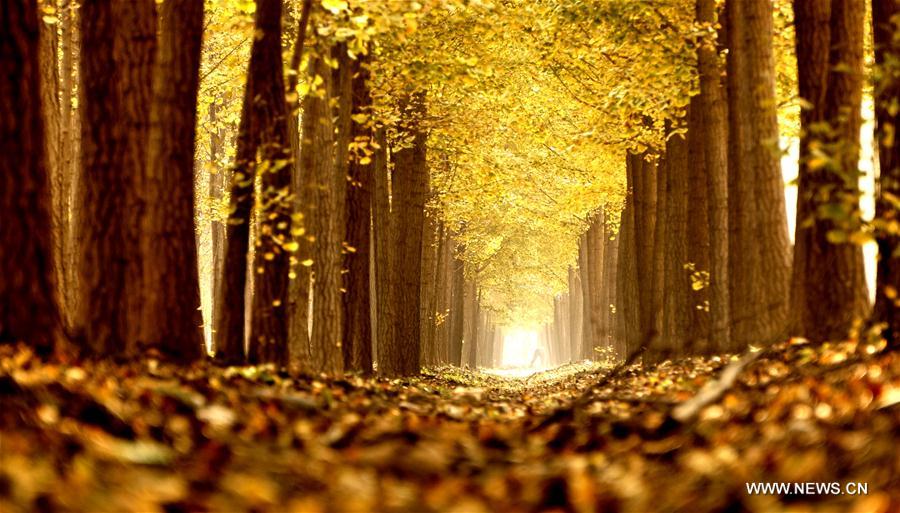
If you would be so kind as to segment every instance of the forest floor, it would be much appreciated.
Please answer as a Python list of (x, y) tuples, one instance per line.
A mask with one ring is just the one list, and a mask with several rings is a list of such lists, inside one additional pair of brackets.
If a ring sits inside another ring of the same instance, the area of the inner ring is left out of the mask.
[[(265, 367), (221, 368), (205, 365), (185, 369), (150, 360), (124, 365), (107, 362), (54, 363), (42, 361), (22, 348), (0, 347), (0, 511), (170, 511), (386, 511), (514, 512), (519, 511), (900, 511), (900, 353), (883, 350), (883, 345), (850, 342), (816, 347), (795, 340), (743, 358), (690, 358), (653, 367), (571, 364), (519, 380), (452, 368), (433, 369), (417, 379), (397, 380), (290, 376)], [(750, 495), (747, 482), (838, 483), (836, 493)], [(843, 493), (855, 482), (868, 484), (868, 494)], [(696, 395), (704, 387), (713, 392), (699, 409)]]

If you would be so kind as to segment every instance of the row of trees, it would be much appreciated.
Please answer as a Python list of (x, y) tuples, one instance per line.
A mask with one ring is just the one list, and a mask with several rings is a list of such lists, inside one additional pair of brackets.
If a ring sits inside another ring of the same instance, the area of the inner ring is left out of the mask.
[[(648, 344), (644, 360), (657, 361), (672, 355), (741, 351), (749, 345), (768, 344), (795, 335), (818, 341), (842, 339), (868, 319), (891, 341), (898, 343), (897, 261), (897, 209), (898, 147), (893, 137), (897, 119), (897, 16), (900, 4), (892, 0), (873, 0), (871, 17), (877, 66), (874, 78), (877, 147), (880, 165), (875, 221), (865, 222), (860, 212), (859, 163), (863, 82), (865, 8), (863, 0), (794, 1), (799, 96), (802, 100), (797, 219), (793, 248), (788, 234), (783, 180), (779, 158), (772, 1), (726, 2), (718, 18), (718, 28), (697, 44), (695, 62), (699, 85), (680, 119), (665, 122), (663, 144), (625, 156), (628, 190), (619, 221), (611, 223), (609, 209), (599, 209), (579, 244), (578, 274), (570, 272), (568, 292), (558, 297), (552, 331), (560, 341), (570, 336), (586, 357), (592, 348), (613, 346), (621, 356)], [(875, 238), (879, 251), (875, 309), (870, 311), (861, 244)], [(696, 22), (717, 27), (716, 4), (711, 0), (696, 0)]]
[[(229, 180), (227, 220), (217, 221), (214, 254), (213, 345), (216, 359), (227, 364), (270, 362), (324, 372), (372, 372), (375, 349), (379, 371), (388, 375), (415, 374), (424, 363), (491, 361), (500, 334), (480, 306), (474, 281), (466, 279), (449, 229), (436, 230), (435, 214), (425, 215), (429, 184), (426, 162), (426, 89), (409, 87), (397, 97), (395, 122), (377, 121), (371, 90), (369, 43), (355, 36), (330, 36), (322, 28), (348, 22), (350, 11), (305, 1), (287, 34), (283, 0), (258, 0), (254, 16), (254, 32)], [(204, 356), (195, 227), (195, 131), (204, 19), (203, 0), (130, 1), (86, 1), (61, 5), (61, 16), (32, 0), (4, 8), (3, 157), (3, 311), (0, 329), (3, 340), (26, 340), (42, 350), (73, 350), (95, 356), (130, 358), (152, 349), (185, 363)], [(283, 40), (290, 39), (291, 62), (282, 62)], [(57, 157), (64, 142), (67, 164)], [(292, 92), (305, 83), (307, 95)]]
[[(329, 372), (378, 370), (389, 375), (414, 374), (422, 364), (495, 365), (501, 352), (501, 327), (517, 321), (540, 326), (552, 362), (590, 358), (602, 346), (626, 355), (659, 333), (645, 356), (651, 362), (675, 353), (734, 351), (800, 334), (817, 340), (844, 336), (855, 320), (869, 316), (859, 243), (874, 238), (881, 253), (874, 318), (897, 337), (897, 150), (893, 140), (897, 95), (896, 0), (872, 2), (875, 47), (874, 97), (881, 168), (875, 221), (861, 219), (857, 184), (864, 47), (862, 0), (726, 2), (723, 13), (712, 0), (511, 1), (495, 5), (457, 1), (362, 3), (308, 0), (205, 3), (201, 0), (26, 1), (3, 12), (3, 142), (3, 210), (2, 251), (0, 338), (29, 341), (46, 350), (60, 343), (88, 354), (131, 357), (151, 348), (180, 361), (196, 361), (210, 346), (223, 364), (267, 362)], [(796, 85), (803, 100), (798, 216), (794, 248), (788, 235), (778, 147), (782, 106)]]

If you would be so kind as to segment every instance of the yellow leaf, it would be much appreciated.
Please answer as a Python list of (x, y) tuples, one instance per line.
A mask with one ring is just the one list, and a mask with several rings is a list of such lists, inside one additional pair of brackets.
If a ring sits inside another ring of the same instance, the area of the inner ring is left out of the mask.
[(348, 3), (343, 0), (322, 0), (322, 6), (333, 14), (337, 14), (344, 10), (348, 9)]
[(313, 265), (314, 261), (311, 259), (307, 259), (303, 261), (300, 264), (306, 267), (310, 267)]

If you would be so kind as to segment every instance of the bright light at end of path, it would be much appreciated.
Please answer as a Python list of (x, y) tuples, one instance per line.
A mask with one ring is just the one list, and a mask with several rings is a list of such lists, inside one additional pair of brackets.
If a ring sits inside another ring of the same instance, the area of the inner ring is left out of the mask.
[(539, 349), (539, 340), (538, 333), (533, 330), (522, 328), (513, 328), (504, 331), (503, 350), (501, 366), (505, 368), (513, 367), (522, 368), (538, 368), (546, 366), (546, 357), (543, 348)]

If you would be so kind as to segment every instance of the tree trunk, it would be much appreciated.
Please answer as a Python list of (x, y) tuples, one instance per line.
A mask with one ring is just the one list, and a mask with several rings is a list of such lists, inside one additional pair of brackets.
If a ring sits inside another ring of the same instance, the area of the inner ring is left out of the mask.
[(40, 82), (40, 52), (39, 17), (35, 0), (8, 2), (0, 11), (0, 217), (4, 220), (0, 227), (0, 243), (4, 249), (0, 253), (0, 342), (24, 341), (42, 353), (49, 353), (62, 335), (61, 315), (57, 304), (52, 243), (50, 178), (45, 155), (41, 94), (34, 85)]
[(582, 296), (582, 330), (581, 343), (579, 349), (579, 356), (582, 360), (591, 358), (592, 354), (593, 343), (591, 291), (590, 268), (593, 264), (588, 244), (589, 236), (587, 232), (581, 236), (579, 247), (578, 264)]
[(726, 4), (728, 44), (729, 182), (729, 266), (733, 348), (743, 348), (750, 344), (768, 344), (786, 338), (791, 257), (784, 201), (784, 187), (777, 147), (778, 136), (772, 44), (773, 36), (773, 9), (771, 0), (748, 2), (728, 0)]
[[(701, 99), (699, 95), (692, 98), (688, 113), (686, 142), (681, 137), (673, 149), (679, 150), (678, 168), (673, 168), (672, 186), (683, 203), (678, 205), (679, 211), (673, 213), (679, 226), (669, 232), (680, 262), (673, 262), (672, 272), (678, 272), (671, 283), (675, 312), (674, 316), (684, 315), (683, 320), (673, 316), (671, 330), (679, 340), (679, 347), (683, 347), (687, 354), (704, 354), (713, 349), (728, 350), (728, 340), (712, 340), (711, 335), (711, 256), (712, 226), (709, 190), (710, 169), (707, 165), (707, 152), (704, 125), (706, 121)], [(714, 221), (727, 227), (727, 212), (726, 219), (719, 219)], [(724, 172), (717, 186), (726, 186)], [(727, 259), (719, 263), (725, 266)]]
[(422, 269), (420, 312), (420, 334), (421, 346), (420, 357), (422, 366), (429, 366), (433, 364), (435, 345), (433, 336), (434, 332), (434, 318), (433, 305), (435, 289), (435, 267), (437, 260), (438, 243), (440, 236), (433, 212), (425, 215), (423, 230)]
[[(705, 202), (706, 182), (692, 175), (697, 171), (704, 172), (701, 151), (697, 151), (695, 140), (700, 140), (700, 136), (693, 132), (694, 127), (689, 120), (688, 142), (683, 135), (670, 135), (667, 141), (666, 154), (666, 199), (664, 212), (666, 228), (661, 244), (665, 244), (666, 260), (663, 280), (664, 306), (661, 337), (672, 348), (689, 354), (693, 352), (689, 342), (700, 336), (690, 331), (692, 327), (702, 330), (691, 320), (700, 314), (707, 315), (700, 308), (703, 299), (691, 287), (689, 263), (693, 263), (696, 269), (706, 265), (704, 258), (709, 246), (705, 244), (707, 231)], [(690, 108), (689, 117), (694, 117), (696, 109)]]
[(424, 360), (431, 366), (442, 362), (440, 354), (441, 339), (440, 334), (440, 299), (442, 292), (442, 281), (446, 274), (443, 271), (445, 261), (445, 242), (446, 236), (443, 222), (439, 220), (437, 231), (435, 248), (433, 254), (433, 265), (423, 270), (431, 275), (427, 282), (430, 286), (430, 290), (427, 296), (426, 313), (427, 311), (425, 337), (428, 342), (428, 354)]
[[(210, 160), (214, 169), (209, 173), (208, 196), (209, 201), (215, 205), (213, 216), (210, 222), (211, 246), (211, 275), (210, 279), (211, 285), (211, 293), (213, 306), (210, 313), (210, 318), (205, 321), (214, 328), (217, 324), (215, 298), (219, 297), (224, 266), (225, 225), (219, 217), (219, 206), (224, 196), (225, 176), (225, 170), (220, 161), (224, 149), (224, 130), (220, 129), (210, 135)], [(217, 122), (217, 105), (214, 101), (209, 107), (209, 121), (214, 126)]]
[(198, 271), (194, 224), (194, 154), (196, 113), (204, 11), (204, 0), (169, 0), (162, 5), (160, 41), (153, 85), (153, 100), (150, 116), (149, 152), (146, 183), (143, 191), (145, 208), (142, 227), (144, 280), (149, 284), (141, 318), (141, 340), (160, 349), (163, 353), (181, 361), (195, 360), (204, 354)]
[(288, 72), (288, 137), (295, 157), (291, 169), (292, 176), (291, 181), (294, 203), (295, 226), (292, 234), (298, 250), (292, 263), (289, 286), (289, 347), (291, 366), (295, 368), (309, 367), (311, 359), (310, 334), (310, 289), (312, 250), (306, 232), (306, 223), (301, 216), (309, 213), (310, 191), (305, 185), (315, 162), (316, 144), (325, 144), (325, 141), (313, 141), (315, 126), (313, 117), (305, 114), (308, 108), (323, 109), (318, 103), (319, 99), (307, 96), (304, 100), (303, 119), (307, 124), (302, 141), (300, 135), (300, 98), (298, 89), (300, 66), (306, 45), (306, 36), (312, 8), (312, 0), (303, 0)]
[(415, 375), (419, 373), (420, 349), (419, 339), (424, 210), (429, 181), (426, 158), (426, 135), (418, 126), (425, 114), (424, 93), (414, 94), (405, 109), (405, 119), (412, 124), (412, 147), (399, 149), (394, 155), (393, 185), (392, 192), (397, 215), (397, 261), (394, 286), (397, 290), (398, 311), (397, 322), (397, 335), (392, 344), (380, 352), (383, 374), (393, 376)]
[[(346, 175), (336, 165), (336, 160), (333, 152), (335, 131), (331, 122), (334, 114), (329, 107), (329, 95), (322, 99), (309, 97), (304, 112), (303, 151), (311, 151), (312, 167), (303, 167), (310, 173), (303, 186), (308, 189), (309, 209), (306, 219), (309, 233), (315, 239), (312, 243), (312, 321), (310, 366), (316, 372), (341, 373), (343, 369), (342, 342), (342, 315), (341, 292), (342, 244), (344, 236), (343, 222), (346, 197)], [(317, 75), (324, 78), (324, 91), (343, 90), (343, 84), (331, 84), (331, 69), (323, 58), (316, 58), (311, 76)], [(312, 146), (306, 146), (307, 133), (311, 134), (314, 142)], [(337, 132), (340, 139), (340, 126)]]
[[(371, 144), (375, 140), (369, 121), (362, 123), (352, 123), (352, 136), (354, 151), (350, 153), (349, 179), (346, 206), (347, 215), (346, 240), (348, 246), (345, 261), (347, 272), (345, 280), (346, 292), (343, 296), (344, 318), (344, 339), (342, 345), (345, 369), (368, 374), (372, 372), (372, 330), (369, 263), (370, 259), (370, 240), (373, 164), (370, 154), (374, 152)], [(353, 65), (352, 101), (354, 115), (369, 115), (372, 101), (368, 86), (369, 74), (368, 64), (365, 57), (360, 57)]]
[(657, 197), (656, 184), (657, 164), (648, 160), (645, 155), (639, 166), (635, 166), (633, 189), (634, 193), (634, 214), (635, 218), (634, 231), (636, 238), (637, 280), (639, 303), (639, 336), (642, 340), (654, 327), (653, 294), (653, 278), (655, 242), (656, 209)]
[(390, 203), (390, 184), (387, 157), (387, 144), (385, 134), (385, 129), (382, 127), (376, 130), (376, 139), (378, 146), (375, 153), (374, 166), (375, 176), (374, 181), (373, 226), (375, 249), (376, 297), (377, 328), (376, 343), (378, 366), (381, 373), (384, 363), (384, 356), (390, 348), (396, 345), (397, 290), (394, 286), (396, 269), (395, 222)]
[(61, 301), (64, 325), (69, 332), (75, 331), (76, 315), (78, 311), (77, 301), (79, 297), (75, 245), (75, 223), (74, 206), (75, 186), (80, 164), (78, 156), (79, 151), (77, 118), (73, 105), (75, 63), (74, 54), (76, 23), (74, 0), (61, 0), (59, 8), (59, 17), (61, 41), (59, 48), (61, 54), (59, 87), (60, 91), (60, 143), (59, 150), (60, 158), (59, 187), (61, 194), (62, 227), (64, 231), (60, 233), (63, 261), (70, 264), (61, 266), (64, 273), (64, 281), (58, 285), (62, 293)]
[(583, 330), (582, 322), (583, 312), (583, 296), (581, 282), (579, 274), (571, 265), (568, 269), (569, 311), (569, 353), (571, 361), (581, 361), (581, 355), (580, 349)]
[[(706, 175), (706, 197), (709, 248), (708, 252), (709, 268), (709, 339), (712, 349), (735, 351), (740, 350), (731, 345), (730, 324), (729, 272), (728, 253), (729, 246), (728, 203), (728, 119), (727, 104), (721, 78), (722, 74), (719, 64), (718, 48), (724, 39), (721, 33), (718, 42), (705, 40), (698, 50), (698, 69), (700, 81), (700, 94), (692, 107), (700, 121), (700, 132), (688, 134), (692, 141), (697, 141), (696, 146), (702, 146)], [(717, 18), (715, 0), (697, 0), (696, 13), (698, 22), (714, 25)], [(702, 182), (694, 187), (704, 187)]]
[(634, 175), (638, 172), (644, 157), (640, 155), (628, 154), (626, 162), (626, 170), (627, 190), (620, 228), (620, 232), (617, 278), (617, 321), (620, 349), (619, 354), (624, 357), (638, 348), (643, 341), (640, 332), (640, 309), (637, 278), (638, 268), (636, 259), (637, 249), (637, 240), (635, 232)]
[[(667, 193), (667, 178), (670, 172), (669, 168), (678, 164), (678, 162), (670, 162), (671, 156), (668, 151), (674, 137), (670, 137), (667, 141), (665, 154), (661, 156), (655, 168), (656, 176), (650, 178), (656, 180), (656, 209), (657, 213), (653, 236), (654, 243), (651, 264), (651, 273), (643, 286), (651, 288), (648, 319), (649, 323), (645, 329), (652, 330), (658, 333), (662, 334), (665, 308), (664, 296), (665, 292), (666, 263), (672, 256), (668, 254), (664, 238), (670, 228), (666, 223)], [(664, 359), (671, 354), (677, 354), (681, 348), (675, 340), (664, 337), (659, 337), (656, 347), (649, 348), (645, 356), (645, 361)]]
[(442, 260), (439, 271), (439, 293), (436, 311), (441, 323), (437, 326), (438, 364), (450, 364), (450, 327), (451, 323), (450, 310), (452, 298), (452, 267), (453, 255), (452, 240), (449, 235), (449, 231), (445, 225), (441, 256)]
[[(45, 148), (44, 152), (49, 180), (51, 199), (51, 217), (54, 272), (54, 280), (57, 285), (57, 299), (64, 321), (68, 320), (69, 300), (66, 267), (66, 248), (68, 225), (68, 191), (65, 185), (67, 175), (72, 170), (63, 166), (61, 150), (61, 110), (59, 100), (59, 72), (57, 24), (52, 24), (42, 21), (39, 16), (39, 50), (41, 105), (43, 112), (43, 137)], [(39, 12), (46, 6), (56, 10), (56, 1), (42, 0), (39, 6)]]
[(605, 347), (615, 350), (616, 322), (616, 318), (613, 312), (613, 309), (616, 302), (616, 277), (618, 261), (618, 234), (607, 237), (606, 241), (603, 286), (604, 291), (602, 304), (604, 321), (606, 326), (606, 336), (602, 344)]
[(82, 48), (80, 93), (82, 160), (78, 205), (82, 210), (78, 220), (79, 266), (82, 297), (79, 301), (84, 340), (96, 354), (128, 357), (137, 356), (141, 312), (148, 290), (158, 285), (143, 283), (140, 192), (143, 188), (146, 169), (154, 58), (156, 50), (156, 16), (154, 0), (84, 0), (80, 9)]
[(450, 339), (450, 363), (457, 366), (462, 366), (463, 361), (462, 356), (462, 352), (465, 334), (464, 325), (465, 291), (464, 262), (461, 257), (465, 247), (460, 246), (457, 250), (451, 265), (452, 269), (451, 299), (450, 308), (450, 329), (449, 333)]
[[(259, 0), (255, 17), (255, 31), (261, 36), (254, 39), (244, 96), (231, 189), (231, 203), (227, 229), (225, 257), (220, 297), (216, 299), (217, 317), (216, 335), (218, 339), (216, 358), (227, 363), (238, 363), (244, 360), (245, 307), (247, 284), (246, 274), (252, 215), (254, 207), (260, 220), (254, 253), (253, 271), (256, 289), (252, 295), (248, 357), (251, 362), (273, 362), (286, 366), (289, 357), (286, 308), (289, 248), (285, 246), (289, 239), (291, 218), (289, 205), (279, 199), (291, 183), (289, 172), (284, 169), (292, 161), (286, 123), (287, 109), (284, 94), (283, 66), (281, 60), (281, 3), (277, 0)], [(258, 175), (262, 185), (262, 197), (254, 198), (254, 183)], [(258, 151), (262, 164), (256, 165)]]
[(473, 278), (466, 281), (465, 292), (464, 321), (465, 329), (464, 347), (465, 357), (465, 364), (471, 369), (475, 369), (477, 366), (478, 306), (478, 291), (476, 282)]
[[(882, 220), (900, 220), (900, 208), (890, 199), (900, 197), (900, 143), (895, 135), (900, 123), (900, 112), (892, 106), (900, 94), (900, 79), (897, 75), (896, 63), (900, 60), (900, 43), (895, 36), (896, 26), (893, 22), (900, 13), (900, 3), (896, 0), (872, 0), (872, 18), (874, 30), (875, 61), (880, 74), (876, 73), (875, 94), (875, 114), (876, 120), (875, 139), (878, 143), (880, 171), (876, 197), (876, 218)], [(877, 236), (879, 252), (874, 319), (885, 324), (884, 337), (895, 347), (900, 346), (900, 234), (880, 230)]]
[[(797, 216), (792, 283), (792, 328), (794, 333), (817, 341), (840, 340), (847, 336), (854, 323), (867, 315), (869, 306), (861, 246), (847, 240), (849, 232), (857, 230), (860, 191), (858, 186), (863, 66), (864, 4), (862, 0), (795, 0), (799, 94), (813, 106), (801, 112), (802, 131), (799, 170)], [(829, 160), (823, 162), (818, 152), (828, 153)], [(842, 212), (837, 216), (826, 214), (836, 209)]]
[(595, 216), (587, 235), (587, 245), (589, 266), (588, 271), (590, 303), (590, 317), (591, 345), (587, 350), (587, 357), (593, 359), (597, 356), (596, 349), (605, 346), (604, 302), (602, 298), (603, 282), (603, 271), (605, 267), (605, 259), (606, 219), (605, 212), (602, 208)]

